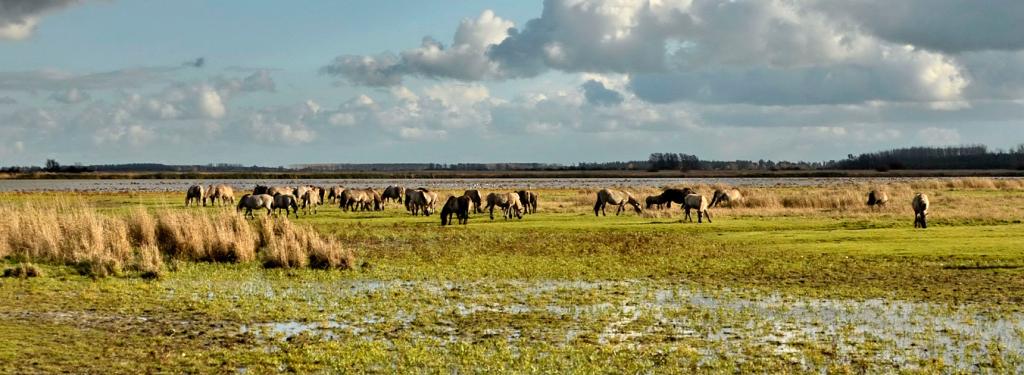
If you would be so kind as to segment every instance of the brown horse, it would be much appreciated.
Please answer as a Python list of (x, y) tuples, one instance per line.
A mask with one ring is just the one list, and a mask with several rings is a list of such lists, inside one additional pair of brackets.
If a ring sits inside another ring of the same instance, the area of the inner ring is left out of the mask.
[(645, 199), (645, 209), (662, 209), (664, 206), (664, 202), (660, 196), (647, 196)]
[(238, 200), (236, 211), (241, 211), (243, 208), (247, 210), (243, 216), (250, 216), (256, 218), (252, 212), (253, 209), (266, 209), (268, 216), (271, 216), (274, 198), (269, 195), (263, 194), (246, 194)]
[(529, 214), (536, 213), (537, 205), (537, 200), (538, 196), (536, 192), (531, 191), (527, 190), (518, 190), (517, 193), (524, 208), (524, 213)]
[(623, 191), (611, 189), (602, 189), (597, 194), (597, 200), (594, 207), (595, 216), (606, 215), (605, 209), (608, 204), (611, 204), (618, 207), (615, 215), (619, 215), (624, 210), (624, 206), (628, 204), (632, 206), (637, 214), (643, 213), (642, 212), (641, 206), (631, 193)]
[(341, 195), (345, 189), (340, 186), (333, 186), (328, 189), (327, 197), (326, 199), (332, 204), (336, 203), (340, 199)]
[(743, 201), (743, 197), (739, 190), (735, 189), (719, 189), (714, 191), (709, 207), (715, 207), (720, 204), (727, 204), (730, 208)]
[(429, 216), (434, 212), (437, 199), (437, 193), (428, 190), (424, 188), (420, 188), (412, 191), (407, 190), (406, 204), (414, 216), (421, 212), (425, 216)]
[(884, 208), (889, 199), (888, 195), (883, 191), (875, 190), (871, 190), (868, 194), (866, 203), (871, 209), (880, 208), (878, 209)]
[(295, 217), (298, 218), (299, 209), (296, 198), (290, 194), (277, 193), (273, 197), (273, 202), (272, 207), (277, 214), (283, 208), (286, 212), (285, 217), (287, 218), (290, 213), (294, 213)]
[(234, 191), (232, 187), (224, 184), (219, 184), (217, 185), (211, 185), (206, 193), (205, 197), (203, 198), (204, 202), (204, 206), (207, 199), (209, 199), (211, 205), (215, 205), (218, 199), (220, 200), (220, 205), (229, 204), (234, 204)]
[(457, 217), (458, 223), (463, 225), (468, 224), (469, 213), (472, 203), (470, 197), (464, 195), (459, 197), (452, 196), (448, 198), (440, 213), (442, 226), (448, 225), (452, 223), (451, 218), (453, 214)]
[(198, 205), (201, 200), (205, 207), (205, 196), (204, 192), (205, 190), (202, 185), (193, 185), (187, 189), (186, 195), (185, 206), (194, 205)]
[(518, 194), (510, 192), (511, 193), (488, 193), (486, 200), (486, 205), (485, 210), (489, 211), (490, 220), (494, 220), (493, 211), (496, 206), (502, 209), (503, 215), (506, 219), (510, 219), (513, 215), (521, 220), (523, 206)]
[(384, 203), (392, 200), (400, 204), (404, 202), (404, 198), (406, 189), (404, 187), (396, 186), (387, 186), (380, 195)]
[(473, 209), (471, 210), (475, 213), (483, 213), (481, 196), (478, 190), (472, 189), (470, 190), (466, 190), (463, 195), (471, 199)]
[(693, 192), (692, 188), (681, 188), (683, 189), (672, 188), (664, 189), (662, 193), (659, 195), (659, 199), (665, 204), (667, 209), (672, 207), (672, 203), (676, 203), (681, 205), (684, 204), (685, 197)]

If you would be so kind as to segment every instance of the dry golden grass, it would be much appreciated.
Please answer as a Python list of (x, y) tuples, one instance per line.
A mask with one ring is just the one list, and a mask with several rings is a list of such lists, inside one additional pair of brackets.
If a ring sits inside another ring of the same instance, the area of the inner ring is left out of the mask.
[(308, 227), (298, 227), (286, 220), (272, 220), (265, 218), (259, 224), (261, 236), (265, 245), (265, 250), (263, 254), (263, 263), (266, 267), (295, 268), (308, 267), (324, 269), (338, 268), (347, 269), (353, 267), (355, 260), (354, 253), (341, 247), (335, 240), (323, 237)]
[[(823, 181), (821, 185), (805, 186), (786, 186), (738, 187), (745, 199), (740, 203), (712, 208), (712, 214), (751, 216), (830, 215), (839, 217), (885, 215), (913, 215), (910, 203), (916, 192), (928, 193), (932, 202), (931, 214), (938, 218), (968, 215), (975, 220), (1019, 220), (1024, 214), (1024, 207), (1020, 204), (1024, 196), (1017, 193), (1024, 191), (1024, 178), (972, 178), (857, 181)], [(567, 189), (537, 189), (540, 196), (539, 211), (544, 213), (591, 214), (598, 189)], [(866, 205), (868, 191), (875, 189), (888, 193), (889, 201), (885, 206), (873, 209)], [(645, 209), (642, 216), (648, 218), (666, 218), (680, 215), (680, 207), (674, 203), (671, 209)], [(670, 187), (688, 187), (710, 199), (716, 189), (732, 188), (722, 184), (690, 184)], [(663, 189), (657, 188), (611, 186), (631, 193), (642, 202), (646, 196), (659, 194)], [(635, 215), (630, 208), (626, 215)]]
[(104, 215), (87, 206), (58, 203), (47, 205), (0, 205), (0, 258), (70, 265), (76, 267), (81, 273), (98, 277), (121, 274), (126, 271), (135, 271), (146, 277), (160, 276), (166, 258), (178, 261), (247, 262), (256, 260), (260, 245), (265, 247), (263, 258), (268, 266), (283, 267), (350, 268), (354, 263), (354, 254), (332, 239), (322, 237), (307, 227), (294, 226), (285, 219), (272, 220), (266, 218), (252, 225), (240, 215), (229, 211), (201, 212), (168, 210), (153, 214), (141, 208), (135, 209), (124, 215)]

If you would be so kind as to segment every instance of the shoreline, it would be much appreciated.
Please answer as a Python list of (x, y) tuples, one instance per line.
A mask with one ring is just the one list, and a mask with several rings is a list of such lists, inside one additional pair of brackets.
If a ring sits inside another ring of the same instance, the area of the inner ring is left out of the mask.
[(253, 180), (276, 179), (454, 179), (565, 178), (889, 178), (912, 177), (1024, 177), (1024, 170), (896, 170), (883, 172), (874, 170), (791, 170), (769, 171), (660, 171), (656, 172), (623, 170), (611, 171), (604, 170), (598, 171), (448, 171), (444, 170), (410, 171), (356, 171), (334, 172), (131, 172), (52, 173), (48, 172), (24, 173), (0, 173), (0, 180), (164, 180), (187, 179), (249, 179)]

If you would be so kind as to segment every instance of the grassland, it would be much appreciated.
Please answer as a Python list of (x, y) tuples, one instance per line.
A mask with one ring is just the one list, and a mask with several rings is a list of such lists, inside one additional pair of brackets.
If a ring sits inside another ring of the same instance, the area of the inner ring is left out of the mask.
[[(115, 275), (97, 278), (68, 262), (8, 256), (4, 267), (13, 269), (29, 261), (44, 277), (0, 279), (0, 367), (1, 372), (218, 372), (335, 371), (376, 372), (734, 372), (738, 371), (805, 372), (1019, 372), (1024, 370), (1024, 181), (966, 179), (954, 181), (920, 181), (882, 186), (893, 198), (888, 207), (876, 213), (863, 206), (863, 194), (872, 186), (854, 182), (840, 186), (743, 188), (748, 202), (742, 207), (713, 209), (713, 224), (681, 223), (678, 209), (594, 218), (592, 210), (594, 191), (570, 189), (542, 190), (540, 212), (520, 220), (488, 220), (485, 215), (473, 215), (468, 226), (439, 227), (437, 217), (412, 217), (394, 205), (384, 212), (342, 212), (333, 207), (290, 221), (356, 252), (354, 269), (264, 268), (264, 247), (255, 248), (251, 262), (199, 262), (163, 254), (158, 278), (147, 279), (129, 267)], [(182, 208), (178, 194), (137, 192), (120, 194), (25, 193), (0, 195), (4, 207), (42, 207), (53, 202), (73, 202), (104, 218), (130, 218), (141, 210), (157, 216), (187, 212), (232, 216), (230, 208)], [(927, 230), (913, 230), (909, 201), (914, 191), (928, 191), (933, 203)], [(639, 197), (654, 191), (634, 190)], [(699, 187), (708, 196), (712, 187)]]

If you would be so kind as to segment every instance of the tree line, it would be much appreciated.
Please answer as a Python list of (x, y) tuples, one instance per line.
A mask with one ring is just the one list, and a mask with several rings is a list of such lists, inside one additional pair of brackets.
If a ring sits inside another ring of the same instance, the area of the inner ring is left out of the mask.
[(388, 171), (622, 171), (705, 170), (740, 171), (828, 170), (875, 170), (882, 171), (907, 169), (913, 170), (960, 169), (1024, 169), (1024, 143), (1010, 150), (989, 150), (985, 145), (974, 145), (943, 147), (915, 147), (894, 149), (856, 155), (850, 154), (846, 159), (810, 162), (806, 161), (740, 160), (725, 161), (719, 160), (701, 160), (698, 156), (684, 153), (651, 153), (646, 160), (599, 162), (581, 162), (569, 165), (554, 163), (370, 163), (363, 164), (339, 163), (307, 164), (279, 167), (244, 166), (240, 164), (175, 165), (144, 163), (98, 165), (79, 165), (65, 166), (52, 159), (45, 160), (44, 166), (12, 167), (0, 168), (0, 172), (17, 173), (51, 172), (56, 173), (111, 172), (263, 172), (270, 173), (293, 172)]

